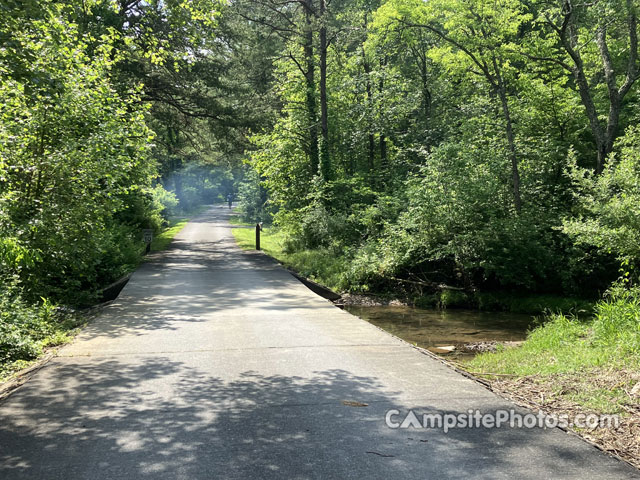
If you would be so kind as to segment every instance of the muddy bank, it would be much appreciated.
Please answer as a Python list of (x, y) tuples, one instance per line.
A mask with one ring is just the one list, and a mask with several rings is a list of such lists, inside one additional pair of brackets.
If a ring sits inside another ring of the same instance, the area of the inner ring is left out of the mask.
[(373, 295), (349, 294), (344, 294), (339, 302), (345, 306), (360, 306), (364, 307), (385, 306), (411, 306), (411, 302), (406, 299), (396, 299), (398, 298), (389, 299)]

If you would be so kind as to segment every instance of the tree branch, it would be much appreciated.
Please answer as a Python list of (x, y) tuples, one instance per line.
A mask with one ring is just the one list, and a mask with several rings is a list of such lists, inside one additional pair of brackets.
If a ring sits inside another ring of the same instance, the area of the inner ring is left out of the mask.
[(464, 52), (480, 69), (490, 83), (495, 87), (496, 85), (495, 78), (488, 69), (485, 62), (481, 62), (476, 56), (476, 55), (459, 42), (453, 39), (438, 29), (428, 24), (418, 24), (406, 21), (406, 20), (399, 18), (398, 21), (408, 26), (416, 28), (424, 28), (434, 33), (442, 39)]

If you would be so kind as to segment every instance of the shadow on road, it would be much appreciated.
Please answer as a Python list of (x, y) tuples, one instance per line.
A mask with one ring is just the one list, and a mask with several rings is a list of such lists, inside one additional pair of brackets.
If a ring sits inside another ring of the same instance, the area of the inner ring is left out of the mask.
[[(539, 435), (518, 435), (507, 429), (453, 431), (447, 435), (431, 430), (391, 430), (384, 425), (384, 411), (393, 408), (404, 409), (393, 401), (394, 393), (385, 392), (375, 378), (355, 376), (344, 370), (319, 371), (311, 378), (262, 376), (248, 370), (237, 380), (226, 382), (167, 358), (147, 358), (134, 365), (111, 359), (85, 364), (55, 363), (4, 404), (0, 437), (0, 477), (8, 479), (70, 478), (259, 478), (393, 478), (428, 471), (441, 478), (467, 477), (481, 461), (483, 472), (475, 472), (474, 478), (501, 478), (533, 448), (545, 448), (546, 458), (537, 457), (529, 478), (537, 478), (536, 468), (547, 470), (560, 463), (575, 460), (571, 449), (539, 446)], [(367, 403), (369, 407), (349, 407), (341, 403), (345, 400)], [(436, 411), (427, 405), (420, 410), (426, 413)]]

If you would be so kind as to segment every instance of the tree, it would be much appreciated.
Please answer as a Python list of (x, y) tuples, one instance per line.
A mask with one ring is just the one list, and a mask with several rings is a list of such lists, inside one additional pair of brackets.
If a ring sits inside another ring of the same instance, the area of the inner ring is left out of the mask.
[(253, 24), (257, 24), (262, 26), (273, 34), (279, 36), (285, 44), (282, 54), (293, 63), (305, 80), (305, 93), (304, 102), (306, 110), (306, 125), (302, 126), (306, 136), (305, 147), (311, 175), (317, 175), (320, 167), (320, 152), (318, 132), (318, 119), (315, 48), (314, 35), (316, 24), (317, 11), (312, 0), (278, 2), (273, 0), (248, 0), (234, 4), (232, 12)]
[(40, 18), (29, 18), (18, 5), (8, 11), (16, 21), (2, 25), (2, 35), (21, 47), (5, 52), (0, 61), (0, 126), (0, 232), (16, 246), (13, 250), (30, 252), (24, 261), (3, 261), (0, 276), (19, 276), (32, 299), (41, 296), (78, 301), (100, 284), (119, 274), (126, 266), (136, 262), (139, 227), (147, 226), (117, 220), (118, 216), (141, 205), (151, 215), (146, 191), (155, 172), (154, 164), (148, 153), (153, 135), (144, 122), (146, 110), (140, 103), (140, 88), (133, 84), (126, 93), (118, 92), (109, 81), (118, 53), (114, 48), (116, 38), (104, 35), (99, 45), (94, 38), (90, 56), (77, 24), (69, 20), (62, 5), (54, 3), (41, 4)]
[[(598, 174), (603, 171), (607, 157), (612, 151), (619, 129), (620, 120), (625, 99), (640, 76), (638, 57), (638, 37), (637, 6), (633, 0), (610, 0), (588, 3), (575, 3), (570, 0), (548, 1), (534, 2), (534, 8), (539, 12), (536, 22), (544, 28), (533, 33), (534, 40), (529, 43), (535, 48), (527, 56), (533, 60), (557, 64), (572, 75), (586, 113), (597, 152), (595, 170)], [(604, 85), (606, 96), (601, 93)], [(606, 122), (601, 121), (601, 117), (606, 117)]]
[(513, 67), (514, 57), (514, 44), (517, 40), (519, 30), (523, 24), (531, 19), (531, 15), (526, 12), (522, 4), (511, 2), (489, 2), (485, 0), (475, 0), (471, 2), (452, 0), (437, 0), (426, 3), (400, 0), (395, 2), (389, 2), (381, 9), (379, 22), (398, 21), (410, 27), (427, 29), (442, 40), (442, 45), (431, 50), (431, 55), (445, 66), (451, 73), (464, 74), (470, 73), (484, 79), (499, 100), (503, 118), (506, 140), (509, 152), (514, 206), (517, 212), (521, 210), (521, 203), (519, 161), (509, 100), (512, 84), (518, 73)]

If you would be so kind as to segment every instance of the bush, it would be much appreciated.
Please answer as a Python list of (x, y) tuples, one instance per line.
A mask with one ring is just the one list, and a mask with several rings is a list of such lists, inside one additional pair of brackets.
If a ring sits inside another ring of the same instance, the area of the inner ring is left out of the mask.
[(593, 247), (599, 251), (613, 254), (620, 262), (626, 274), (636, 279), (640, 278), (640, 211), (640, 127), (635, 126), (629, 128), (616, 144), (619, 155), (610, 157), (601, 175), (596, 175), (578, 166), (574, 154), (570, 155), (571, 162), (569, 172), (576, 192), (575, 196), (577, 203), (574, 215), (564, 221), (563, 229), (576, 243)]
[(5, 288), (0, 294), (0, 367), (9, 362), (34, 359), (41, 353), (44, 345), (44, 340), (56, 331), (55, 310), (51, 304), (45, 301), (35, 305), (30, 305), (23, 300), (20, 294), (12, 292)]
[(452, 290), (443, 290), (440, 294), (439, 303), (441, 308), (469, 308), (474, 306), (473, 298), (472, 298), (464, 292)]
[(272, 221), (273, 215), (273, 208), (271, 204), (267, 203), (267, 193), (265, 189), (261, 184), (259, 176), (256, 171), (252, 169), (247, 172), (242, 183), (240, 183), (238, 191), (239, 197), (239, 203), (242, 219), (247, 222), (254, 223), (263, 222), (269, 225)]
[(311, 249), (328, 246), (331, 242), (332, 219), (326, 209), (321, 203), (315, 203), (305, 210), (301, 219), (301, 239), (305, 248)]
[[(0, 249), (0, 276), (19, 276), (25, 301), (38, 302), (42, 297), (75, 303), (80, 295), (99, 286), (97, 268), (109, 261), (104, 255), (121, 252), (117, 246), (122, 243), (127, 251), (139, 233), (135, 229), (148, 222), (153, 211), (151, 195), (145, 192), (155, 173), (155, 162), (150, 156), (152, 133), (145, 123), (146, 108), (140, 100), (141, 93), (137, 85), (129, 89), (118, 89), (110, 82), (114, 61), (112, 40), (106, 35), (99, 40), (80, 34), (79, 26), (65, 16), (63, 10), (43, 2), (43, 20), (36, 20), (20, 10), (13, 11), (19, 20), (8, 30), (4, 27), (0, 34), (8, 34), (21, 47), (8, 57), (0, 54), (0, 97), (4, 98), (0, 105), (0, 235), (14, 243), (9, 254), (6, 241)], [(21, 337), (13, 326), (5, 325), (6, 333), (15, 345), (19, 345)], [(16, 297), (11, 300), (26, 317), (28, 310)], [(28, 66), (27, 70), (16, 72), (12, 69), (23, 63)], [(27, 259), (20, 251), (27, 252)]]
[(177, 214), (177, 208), (179, 204), (178, 199), (174, 193), (167, 190), (160, 184), (157, 184), (151, 191), (153, 199), (153, 209), (158, 212), (166, 219)]

